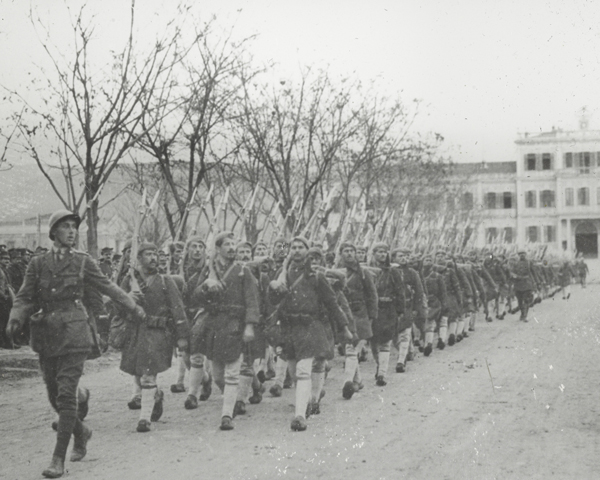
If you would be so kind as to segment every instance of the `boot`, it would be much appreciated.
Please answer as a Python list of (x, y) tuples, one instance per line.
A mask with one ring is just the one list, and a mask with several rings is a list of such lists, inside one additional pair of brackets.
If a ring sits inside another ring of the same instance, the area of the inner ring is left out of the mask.
[(57, 456), (53, 456), (50, 464), (48, 468), (43, 471), (42, 474), (45, 478), (58, 478), (62, 476), (64, 472), (64, 460)]
[(161, 417), (163, 413), (163, 408), (164, 394), (162, 390), (157, 390), (155, 397), (155, 401), (150, 420), (153, 422), (157, 422)]
[(195, 396), (190, 394), (187, 398), (184, 404), (185, 409), (192, 410), (198, 408), (198, 400)]
[(89, 389), (84, 387), (78, 390), (78, 399), (77, 416), (80, 421), (83, 421), (87, 415), (89, 410), (89, 403), (90, 393)]
[(202, 401), (207, 401), (210, 396), (212, 392), (212, 377), (210, 373), (209, 373), (207, 377), (207, 379), (202, 382), (201, 395), (200, 393), (199, 400)]
[(127, 404), (129, 409), (132, 410), (137, 410), (141, 409), (141, 396), (137, 395), (135, 395)]
[(231, 417), (227, 416), (223, 416), (221, 420), (220, 430), (225, 431), (233, 430), (234, 428)]
[(306, 419), (301, 416), (297, 416), (292, 420), (291, 425), (291, 430), (294, 431), (305, 431), (307, 428)]
[(233, 414), (234, 417), (238, 415), (242, 415), (246, 413), (246, 407), (244, 402), (238, 399), (235, 403)]
[(82, 425), (83, 430), (80, 435), (74, 435), (74, 443), (70, 459), (71, 462), (75, 462), (80, 461), (84, 458), (87, 452), (87, 443), (92, 437), (92, 430), (88, 428), (84, 425)]

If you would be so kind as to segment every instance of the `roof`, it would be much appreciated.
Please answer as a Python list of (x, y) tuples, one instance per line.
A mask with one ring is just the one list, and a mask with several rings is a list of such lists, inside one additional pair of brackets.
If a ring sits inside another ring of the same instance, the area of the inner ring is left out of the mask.
[(453, 164), (453, 173), (456, 175), (477, 175), (512, 174), (516, 174), (517, 169), (515, 161), (508, 161), (504, 162), (491, 162), (469, 163), (457, 163)]

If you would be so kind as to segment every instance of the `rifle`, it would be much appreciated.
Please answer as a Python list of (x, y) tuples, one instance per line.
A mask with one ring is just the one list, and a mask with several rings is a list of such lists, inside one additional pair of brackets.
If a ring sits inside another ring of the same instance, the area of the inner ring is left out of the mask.
[(174, 239), (175, 242), (179, 241), (183, 230), (183, 227), (186, 222), (190, 212), (191, 206), (195, 199), (197, 192), (198, 187), (196, 186), (189, 201), (186, 205), (184, 212), (180, 220)]
[(213, 193), (214, 188), (214, 184), (213, 183), (210, 187), (206, 197), (204, 201), (200, 205), (199, 213), (194, 227), (192, 230), (191, 235), (195, 236), (197, 232), (203, 212), (208, 216), (206, 213), (206, 204), (208, 204), (209, 203)]
[(279, 209), (280, 203), (278, 199), (274, 204), (270, 212), (266, 218), (262, 227), (258, 238), (258, 242), (264, 242), (266, 231), (268, 225), (272, 225), (274, 230), (276, 224), (275, 220), (275, 216)]

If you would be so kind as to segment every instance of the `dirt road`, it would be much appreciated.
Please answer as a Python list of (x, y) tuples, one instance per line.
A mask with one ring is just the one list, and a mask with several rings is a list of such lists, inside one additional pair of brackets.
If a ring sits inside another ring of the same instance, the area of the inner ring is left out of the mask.
[[(373, 358), (362, 364), (366, 388), (349, 401), (341, 399), (342, 363), (337, 357), (327, 382), (321, 415), (310, 418), (307, 432), (291, 433), (293, 390), (285, 390), (282, 398), (271, 398), (267, 393), (261, 405), (249, 406), (247, 415), (236, 418), (234, 432), (218, 431), (221, 397), (217, 392), (195, 412), (183, 409), (184, 395), (167, 392), (176, 374), (173, 369), (158, 378), (166, 393), (165, 414), (149, 434), (135, 433), (138, 415), (125, 407), (130, 395), (130, 378), (119, 371), (117, 354), (88, 363), (82, 382), (93, 391), (87, 423), (94, 431), (85, 460), (77, 464), (67, 462), (67, 479), (275, 479), (526, 479), (600, 479), (600, 285), (592, 284), (585, 291), (576, 285), (568, 302), (556, 296), (535, 307), (527, 324), (519, 322), (517, 314), (489, 324), (479, 321), (476, 332), (463, 342), (409, 363), (407, 374), (391, 373), (388, 387), (375, 387)], [(3, 369), (0, 390), (0, 479), (37, 479), (50, 460), (55, 436), (49, 425), (55, 417), (47, 401), (41, 378), (31, 371), (27, 352), (11, 356), (11, 370)], [(14, 379), (19, 371), (32, 374), (31, 378)], [(8, 356), (0, 357), (0, 366), (7, 366)]]

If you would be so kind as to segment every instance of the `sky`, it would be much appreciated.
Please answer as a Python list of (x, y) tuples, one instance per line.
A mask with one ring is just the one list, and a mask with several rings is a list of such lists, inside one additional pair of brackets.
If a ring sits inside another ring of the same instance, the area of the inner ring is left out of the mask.
[[(195, 13), (205, 18), (215, 15), (221, 24), (234, 26), (234, 35), (259, 34), (251, 50), (258, 61), (273, 61), (278, 65), (274, 74), (284, 78), (294, 75), (300, 65), (327, 65), (336, 75), (358, 75), (362, 80), (377, 79), (378, 87), (392, 95), (399, 94), (407, 103), (416, 98), (422, 101), (415, 128), (422, 132), (436, 132), (444, 136), (446, 150), (455, 162), (515, 161), (516, 150), (514, 142), (519, 133), (547, 131), (557, 127), (567, 130), (577, 129), (580, 109), (585, 106), (590, 114), (590, 129), (600, 129), (600, 4), (596, 1), (556, 0), (359, 0), (204, 0), (193, 2)], [(43, 19), (55, 44), (66, 51), (70, 35), (68, 6), (75, 12), (81, 0), (0, 0), (0, 57), (4, 60), (0, 75), (0, 85), (18, 89), (35, 77), (36, 66), (48, 61), (41, 46), (44, 34), (33, 30), (28, 15), (30, 7)], [(126, 32), (129, 6), (127, 0), (92, 0), (87, 2), (87, 10), (96, 14), (96, 48), (107, 51), (118, 46)], [(160, 27), (173, 11), (174, 2), (165, 0), (136, 0), (136, 15), (141, 37)], [(0, 119), (7, 116), (12, 106), (3, 100), (0, 104)]]

